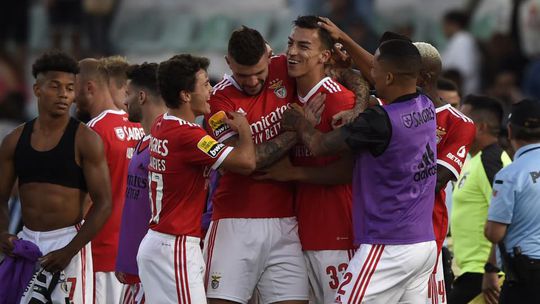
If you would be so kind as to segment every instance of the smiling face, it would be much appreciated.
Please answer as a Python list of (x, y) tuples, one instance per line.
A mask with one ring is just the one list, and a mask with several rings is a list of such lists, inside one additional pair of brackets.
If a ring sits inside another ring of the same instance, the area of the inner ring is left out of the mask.
[(289, 76), (295, 78), (300, 77), (319, 67), (319, 68), (324, 69), (324, 65), (330, 58), (331, 53), (330, 50), (325, 50), (322, 45), (318, 29), (314, 29), (294, 27), (288, 39), (288, 45), (286, 53), (288, 62), (287, 66)]
[(38, 108), (40, 113), (56, 116), (68, 115), (70, 107), (75, 97), (75, 75), (71, 73), (51, 71), (38, 75), (37, 80), (33, 87), (34, 93), (38, 100)]
[(201, 69), (196, 73), (195, 78), (196, 78), (195, 82), (194, 91), (190, 92), (191, 98), (190, 102), (192, 111), (196, 116), (210, 113), (210, 104), (207, 102), (210, 98), (212, 87), (209, 82), (208, 76), (205, 70)]

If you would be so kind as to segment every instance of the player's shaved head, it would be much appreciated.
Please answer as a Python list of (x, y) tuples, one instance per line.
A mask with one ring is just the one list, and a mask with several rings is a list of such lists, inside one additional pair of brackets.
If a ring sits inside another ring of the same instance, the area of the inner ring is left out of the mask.
[(422, 62), (420, 54), (417, 48), (409, 41), (395, 39), (387, 41), (380, 45), (377, 51), (377, 60), (385, 65), (387, 69), (397, 75), (400, 75), (405, 77), (416, 78), (418, 75)]
[(86, 81), (90, 80), (94, 81), (100, 85), (106, 85), (107, 81), (107, 77), (100, 68), (100, 60), (93, 58), (86, 58), (79, 61), (80, 72), (79, 75), (82, 79)]
[(463, 101), (463, 106), (467, 106), (470, 107), (470, 114), (467, 114), (473, 119), (475, 123), (486, 123), (489, 128), (489, 132), (494, 136), (498, 136), (501, 127), (503, 116), (503, 109), (500, 102), (493, 98), (483, 95), (467, 95)]

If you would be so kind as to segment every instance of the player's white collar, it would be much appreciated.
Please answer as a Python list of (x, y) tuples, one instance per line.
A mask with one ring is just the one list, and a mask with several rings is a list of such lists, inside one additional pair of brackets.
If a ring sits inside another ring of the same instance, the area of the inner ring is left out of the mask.
[(451, 105), (447, 103), (447, 104), (444, 105), (436, 108), (435, 111), (436, 109), (436, 113), (438, 113), (442, 111), (450, 108), (451, 106)]
[(310, 100), (310, 99), (318, 90), (323, 84), (325, 82), (328, 80), (332, 80), (331, 79), (330, 77), (326, 77), (321, 80), (313, 87), (310, 90), (304, 97), (301, 96), (297, 93), (298, 98), (300, 102), (304, 104), (308, 101)]
[(232, 83), (235, 88), (242, 92), (243, 92), (243, 91), (232, 75), (224, 74), (224, 78), (225, 78)]

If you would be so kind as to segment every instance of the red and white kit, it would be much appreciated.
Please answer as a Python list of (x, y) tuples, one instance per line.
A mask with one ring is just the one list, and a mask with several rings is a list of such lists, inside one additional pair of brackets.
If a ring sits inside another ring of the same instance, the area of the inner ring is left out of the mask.
[[(307, 267), (312, 296), (315, 303), (332, 303), (341, 278), (354, 252), (352, 224), (352, 190), (350, 184), (336, 185), (325, 185), (302, 183), (296, 183), (295, 205), (299, 228), (299, 234)], [(355, 104), (355, 97), (353, 93), (329, 77), (325, 77), (310, 90), (304, 97), (298, 96), (299, 104), (303, 105), (310, 102), (311, 98), (319, 93), (326, 94), (325, 105), (320, 122), (315, 128), (324, 133), (332, 131), (332, 117), (339, 112), (352, 109)], [(337, 156), (325, 157), (314, 157), (305, 145), (299, 143), (291, 150), (291, 158), (293, 165), (305, 167), (323, 167), (338, 160)]]
[(112, 194), (112, 211), (110, 217), (92, 241), (92, 254), (94, 269), (94, 298), (96, 304), (118, 303), (121, 297), (122, 285), (114, 275), (121, 219), (125, 196), (128, 166), (136, 144), (144, 135), (144, 131), (140, 124), (129, 122), (127, 112), (119, 110), (106, 110), (88, 122), (87, 126), (96, 132), (102, 139), (110, 175)]
[(206, 303), (206, 298), (203, 280), (205, 266), (200, 247), (201, 227), (201, 220), (206, 198), (206, 174), (210, 168), (217, 169), (233, 148), (218, 142), (208, 135), (204, 129), (197, 125), (166, 113), (156, 119), (151, 131), (150, 148), (149, 182), (152, 217), (147, 235), (142, 240), (137, 257), (140, 278), (144, 287), (146, 300), (151, 303)]
[[(250, 177), (227, 172), (221, 178), (213, 199), (213, 220), (205, 241), (205, 256), (207, 263), (206, 283), (208, 297), (247, 303), (256, 287), (263, 303), (291, 300), (308, 300), (308, 286), (306, 270), (297, 230), (297, 224), (293, 207), (293, 198), (294, 184), (269, 181), (256, 181)], [(281, 133), (280, 123), (283, 113), (296, 98), (295, 80), (287, 76), (286, 56), (277, 56), (270, 59), (268, 76), (260, 94), (253, 96), (245, 95), (233, 77), (227, 75), (215, 86), (210, 100), (211, 114), (206, 117), (210, 131), (220, 143), (236, 135), (226, 124), (221, 123), (221, 118), (228, 110), (244, 113), (250, 125), (254, 143), (259, 144), (272, 140)]]
[[(437, 136), (437, 164), (443, 166), (452, 172), (456, 180), (459, 176), (462, 167), (475, 136), (476, 130), (473, 121), (447, 103), (446, 105), (436, 108)], [(442, 266), (442, 256), (440, 252), (448, 231), (448, 214), (445, 201), (446, 199), (445, 187), (443, 187), (436, 195), (433, 216), (433, 222), (438, 251), (438, 259), (436, 264), (436, 268), (430, 278), (428, 290), (428, 304), (447, 303), (443, 269)]]

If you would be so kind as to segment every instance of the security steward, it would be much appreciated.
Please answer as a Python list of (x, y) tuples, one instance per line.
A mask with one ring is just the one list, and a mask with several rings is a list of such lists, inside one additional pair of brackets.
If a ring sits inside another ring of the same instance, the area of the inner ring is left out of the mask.
[[(498, 246), (503, 267), (506, 277), (500, 293), (499, 303), (540, 303), (540, 135), (540, 100), (524, 100), (512, 106), (508, 127), (509, 139), (515, 151), (514, 162), (497, 173), (494, 180), (492, 198), (485, 230), (485, 237)], [(497, 268), (489, 263), (485, 267), (492, 268)]]

